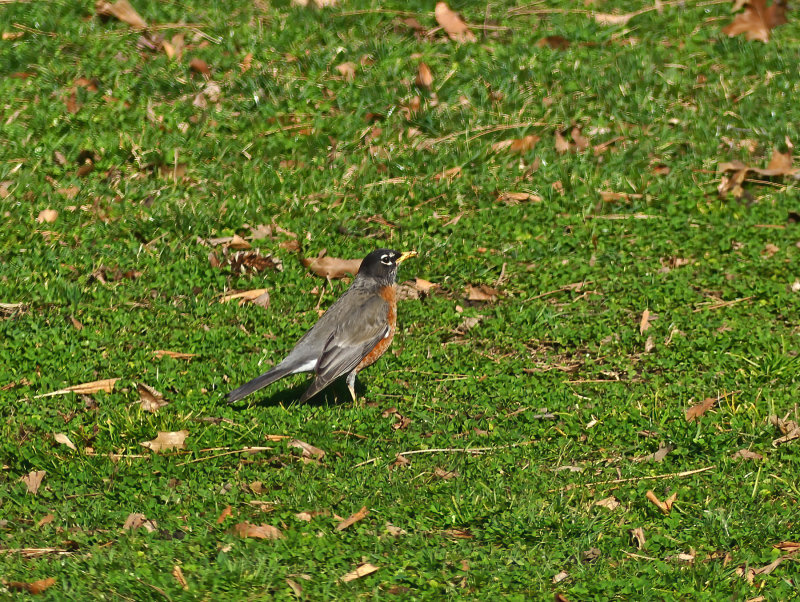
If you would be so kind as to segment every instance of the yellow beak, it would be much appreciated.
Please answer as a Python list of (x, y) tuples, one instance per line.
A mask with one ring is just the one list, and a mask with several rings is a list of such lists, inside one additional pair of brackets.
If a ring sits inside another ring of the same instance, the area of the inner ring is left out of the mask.
[(400, 257), (396, 260), (396, 264), (400, 264), (407, 259), (414, 257), (418, 255), (417, 252), (412, 250), (413, 251), (409, 251), (402, 253)]

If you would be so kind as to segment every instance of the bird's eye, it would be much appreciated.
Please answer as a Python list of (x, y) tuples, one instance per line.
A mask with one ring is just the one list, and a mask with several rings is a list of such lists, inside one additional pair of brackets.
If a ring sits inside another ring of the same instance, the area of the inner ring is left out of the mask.
[(381, 262), (385, 265), (392, 265), (392, 262), (391, 257), (389, 254), (385, 254), (381, 256)]

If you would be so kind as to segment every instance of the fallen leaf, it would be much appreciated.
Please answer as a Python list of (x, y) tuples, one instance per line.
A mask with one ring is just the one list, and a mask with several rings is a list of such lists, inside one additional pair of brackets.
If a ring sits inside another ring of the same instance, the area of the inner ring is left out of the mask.
[(732, 459), (744, 459), (757, 460), (761, 460), (765, 457), (763, 455), (746, 449), (740, 449), (731, 456)]
[(181, 567), (176, 564), (173, 568), (172, 574), (175, 579), (184, 590), (188, 590), (189, 588)]
[(487, 285), (482, 285), (477, 286), (469, 285), (466, 290), (468, 301), (485, 302), (491, 302), (496, 300), (501, 292)]
[(637, 462), (662, 462), (667, 455), (675, 448), (671, 445), (662, 445), (656, 452), (643, 456), (636, 457), (631, 460)]
[(39, 580), (32, 582), (26, 582), (12, 581), (5, 583), (7, 588), (12, 591), (17, 591), (26, 592), (33, 595), (39, 595), (51, 587), (56, 584), (56, 578), (48, 578)]
[(626, 25), (630, 19), (638, 15), (637, 11), (631, 13), (621, 14), (593, 13), (592, 16), (597, 23), (601, 25)]
[(346, 519), (342, 520), (335, 528), (336, 531), (342, 531), (346, 529), (355, 523), (361, 520), (366, 517), (369, 513), (368, 509), (364, 505), (362, 508), (350, 516)]
[(757, 569), (753, 569), (753, 573), (756, 575), (767, 575), (774, 571), (787, 557), (779, 557), (769, 564), (763, 567)]
[(130, 513), (123, 526), (123, 530), (134, 530), (142, 528), (149, 532), (154, 532), (157, 527), (157, 522), (151, 519), (147, 519), (145, 515), (140, 513)]
[(631, 529), (630, 533), (636, 545), (637, 549), (643, 549), (646, 543), (646, 539), (643, 528), (637, 527), (638, 528)]
[(599, 558), (602, 553), (597, 547), (593, 547), (581, 553), (581, 560), (585, 563), (589, 563), (593, 562)]
[(303, 598), (303, 590), (301, 586), (295, 581), (287, 577), (285, 580), (287, 584), (292, 590), (292, 591), (297, 598)]
[(687, 422), (693, 422), (702, 416), (718, 402), (721, 397), (708, 397), (701, 402), (692, 406), (686, 410), (685, 415)]
[(74, 328), (79, 331), (83, 329), (84, 327), (82, 323), (73, 316), (70, 316), (70, 320)]
[(187, 430), (172, 432), (163, 432), (159, 431), (156, 438), (150, 441), (142, 442), (139, 444), (155, 452), (166, 451), (177, 449), (183, 449), (185, 446), (185, 440), (189, 433)]
[(102, 391), (108, 393), (112, 392), (115, 384), (120, 378), (110, 378), (81, 384), (72, 386), (67, 388), (37, 396), (35, 398), (48, 397), (61, 394), (74, 393), (84, 395), (90, 395)]
[(345, 277), (346, 274), (356, 275), (361, 264), (361, 260), (353, 260), (341, 259), (330, 257), (319, 257), (317, 258), (302, 258), (301, 263), (315, 274), (321, 277), (329, 279), (336, 279)]
[(552, 580), (553, 583), (556, 584), (568, 578), (570, 576), (569, 575), (566, 571), (562, 570), (553, 577)]
[(788, 541), (783, 541), (773, 546), (774, 548), (779, 549), (788, 553), (789, 554), (793, 554), (800, 551), (800, 543), (796, 542)]
[(421, 62), (418, 67), (418, 70), (415, 82), (418, 87), (424, 88), (430, 90), (433, 82), (433, 76), (431, 71), (425, 62)]
[(774, 415), (770, 415), (769, 420), (773, 425), (778, 427), (783, 436), (772, 441), (773, 448), (796, 439), (800, 438), (800, 427), (795, 421), (782, 419)]
[(51, 513), (48, 513), (37, 522), (37, 527), (41, 527), (50, 524), (55, 520), (55, 516)]
[(461, 169), (460, 165), (455, 167), (444, 170), (443, 171), (434, 175), (433, 178), (436, 181), (440, 181), (444, 179), (450, 182), (456, 178), (460, 177), (461, 173)]
[(394, 536), (399, 536), (406, 535), (407, 531), (401, 528), (395, 526), (387, 522), (385, 526), (387, 531), (389, 535)]
[(767, 43), (772, 29), (788, 22), (785, 15), (786, 9), (786, 0), (773, 0), (772, 5), (766, 6), (766, 0), (750, 0), (744, 4), (745, 8), (744, 12), (736, 15), (732, 23), (723, 28), (722, 32), (731, 37), (744, 33), (749, 41), (757, 40)]
[(567, 49), (570, 45), (570, 41), (562, 36), (556, 35), (551, 36), (547, 36), (539, 40), (536, 44), (537, 47), (545, 47), (545, 46), (558, 50), (563, 50)]
[(69, 448), (75, 451), (78, 450), (74, 444), (66, 434), (62, 433), (58, 433), (54, 435), (54, 439), (57, 443), (65, 445)]
[(95, 10), (98, 15), (105, 16), (112, 16), (136, 29), (143, 29), (147, 27), (146, 21), (137, 13), (128, 0), (119, 0), (113, 4), (102, 0), (98, 0), (95, 4)]
[(416, 278), (414, 282), (414, 287), (421, 293), (429, 293), (433, 289), (439, 287), (439, 283), (434, 283), (420, 278)]
[(237, 293), (233, 293), (225, 295), (220, 299), (220, 303), (224, 303), (233, 300), (239, 300), (240, 306), (246, 302), (251, 302), (264, 308), (268, 308), (270, 303), (270, 297), (267, 289), (252, 289), (254, 290), (245, 291)]
[(291, 439), (288, 443), (288, 447), (293, 447), (301, 450), (303, 457), (321, 460), (325, 455), (325, 451), (312, 445), (297, 439)]
[(233, 530), (236, 535), (245, 538), (250, 538), (274, 540), (285, 538), (279, 528), (267, 524), (255, 525), (248, 522), (242, 522), (234, 526)]
[(350, 62), (345, 62), (336, 66), (335, 68), (341, 75), (345, 81), (350, 82), (354, 81), (355, 77), (355, 71), (357, 67), (356, 63)]
[(364, 563), (359, 565), (353, 570), (347, 573), (340, 578), (340, 581), (346, 583), (374, 573), (379, 570), (379, 567), (369, 563)]
[(646, 495), (647, 499), (655, 505), (665, 514), (670, 514), (673, 505), (677, 498), (677, 492), (675, 492), (668, 498), (663, 502), (658, 499), (652, 490), (647, 490)]
[(281, 260), (268, 254), (263, 256), (259, 250), (238, 251), (231, 253), (227, 246), (222, 249), (222, 256), (221, 260), (213, 250), (209, 255), (209, 261), (213, 267), (229, 267), (234, 274), (256, 274), (269, 269), (274, 269), (279, 271), (283, 271), (283, 265)]
[(509, 205), (515, 205), (522, 201), (541, 202), (543, 199), (539, 196), (531, 193), (521, 192), (502, 192), (497, 196), (497, 200), (505, 203)]
[(203, 75), (207, 77), (211, 77), (211, 70), (208, 64), (204, 60), (194, 57), (196, 58), (192, 58), (189, 64), (189, 68), (193, 71), (199, 74)]
[(555, 140), (555, 149), (558, 154), (563, 154), (569, 152), (571, 149), (571, 145), (561, 133), (557, 129), (554, 134)]
[(231, 505), (227, 505), (220, 514), (217, 519), (217, 524), (222, 524), (227, 518), (232, 516), (233, 512)]
[(58, 216), (58, 211), (51, 209), (45, 209), (40, 212), (35, 220), (39, 223), (53, 223), (57, 220)]
[(527, 135), (522, 138), (516, 139), (509, 139), (497, 142), (491, 145), (492, 150), (496, 152), (508, 149), (509, 152), (523, 154), (533, 149), (540, 139), (540, 137), (535, 135)]
[(143, 411), (151, 412), (153, 413), (158, 411), (162, 407), (163, 407), (169, 404), (165, 401), (162, 393), (151, 387), (143, 383), (139, 383), (137, 386), (137, 391), (140, 397), (140, 406)]
[(642, 314), (640, 320), (639, 329), (641, 335), (650, 328), (650, 313), (649, 309), (645, 309)]
[(434, 471), (434, 476), (435, 476), (444, 480), (450, 480), (459, 476), (458, 471), (448, 471), (437, 466)]
[(198, 355), (197, 354), (189, 353), (176, 352), (167, 350), (157, 350), (153, 351), (153, 355), (159, 359), (165, 356), (175, 359), (190, 360)]
[(613, 510), (620, 506), (619, 500), (613, 496), (610, 496), (603, 499), (594, 502), (594, 505), (606, 508), (610, 510)]
[(25, 484), (27, 488), (27, 492), (35, 496), (38, 491), (46, 472), (47, 471), (33, 471), (20, 478)]
[(476, 38), (467, 25), (456, 12), (452, 11), (446, 2), (438, 2), (435, 7), (435, 19), (451, 39), (457, 42), (475, 42)]

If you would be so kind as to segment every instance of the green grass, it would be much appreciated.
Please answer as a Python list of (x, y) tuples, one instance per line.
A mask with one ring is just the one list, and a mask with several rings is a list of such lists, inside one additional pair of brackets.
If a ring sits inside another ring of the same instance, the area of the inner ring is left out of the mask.
[[(718, 198), (717, 162), (735, 159), (765, 167), (773, 149), (800, 142), (797, 21), (775, 29), (769, 45), (724, 36), (719, 29), (731, 20), (729, 5), (691, 2), (641, 14), (624, 26), (601, 26), (571, 3), (550, 0), (538, 8), (571, 10), (516, 16), (511, 2), (454, 2), (470, 23), (497, 25), (472, 45), (413, 35), (391, 10), (406, 11), (432, 30), (434, 3), (349, 0), (333, 10), (301, 9), (284, 2), (187, 3), (134, 1), (150, 24), (191, 23), (198, 27), (158, 30), (167, 40), (184, 31), (188, 47), (180, 61), (136, 46), (140, 33), (93, 16), (92, 2), (0, 3), (0, 31), (25, 35), (0, 42), (0, 175), (0, 303), (24, 305), (0, 313), (0, 571), (4, 583), (56, 578), (41, 599), (291, 599), (291, 578), (309, 599), (548, 599), (559, 592), (571, 600), (705, 600), (798, 597), (797, 560), (788, 559), (750, 584), (736, 570), (764, 567), (783, 554), (774, 544), (799, 538), (800, 439), (775, 448), (772, 414), (798, 421), (800, 293), (790, 287), (800, 276), (798, 181), (790, 177), (744, 184), (753, 199)], [(296, 403), (306, 381), (294, 376), (230, 408), (223, 395), (278, 360), (348, 284), (311, 276), (275, 225), (298, 235), (304, 254), (361, 257), (379, 245), (421, 254), (402, 266), (400, 280), (422, 277), (441, 286), (424, 299), (403, 301), (393, 351), (359, 377), (360, 402), (353, 404), (342, 384), (304, 406)], [(207, 239), (238, 234), (272, 223), (274, 236), (253, 241), (255, 247), (282, 260), (283, 269), (242, 276), (209, 264)], [(575, 124), (597, 145), (619, 138), (605, 153), (556, 153), (552, 137)], [(186, 450), (155, 454), (138, 445), (162, 431), (187, 430)], [(36, 397), (74, 384), (119, 377), (112, 394)], [(192, 57), (205, 60), (221, 93), (203, 109), (192, 104), (207, 82), (188, 68)], [(232, 525), (245, 521), (278, 526), (286, 537), (273, 542), (235, 536)], [(271, 307), (218, 302), (224, 292), (266, 287)], [(154, 415), (139, 409), (138, 382), (157, 388), (170, 403)], [(542, 139), (524, 156), (492, 151), (493, 143), (532, 134)], [(303, 463), (298, 450), (268, 435), (301, 439), (327, 452), (320, 462)], [(502, 290), (495, 303), (469, 303), (464, 289), (484, 283)], [(728, 394), (697, 422), (687, 423), (684, 411), (705, 398)], [(401, 451), (490, 447), (486, 453), (434, 452), (408, 455), (409, 466), (392, 467)], [(420, 59), (433, 70), (435, 96), (413, 85)], [(122, 530), (132, 511), (157, 521), (155, 532)], [(47, 472), (37, 495), (28, 494), (20, 477), (38, 469)], [(380, 569), (346, 585), (338, 580), (363, 561)], [(666, 516), (646, 499), (646, 491), (678, 500)], [(370, 515), (342, 532), (334, 526), (364, 505)], [(499, 202), (497, 192), (538, 194), (542, 201)], [(571, 40), (564, 51), (535, 45), (550, 34)], [(354, 82), (346, 82), (334, 67), (348, 60), (358, 65)], [(675, 447), (662, 462), (633, 461), (666, 445)], [(153, 356), (160, 349), (197, 354), (191, 361)], [(642, 8), (617, 1), (597, 3), (599, 12)], [(632, 194), (626, 201), (602, 202), (600, 190)], [(761, 453), (763, 461), (732, 459), (743, 448)], [(218, 454), (250, 446), (273, 447), (257, 454)], [(35, 221), (44, 208), (60, 212), (51, 225)], [(421, 110), (408, 117), (401, 108), (418, 94)], [(593, 504), (612, 495), (621, 503), (613, 511)], [(642, 527), (647, 543), (639, 550), (629, 532)], [(656, 316), (643, 334), (638, 327), (645, 308)], [(94, 156), (93, 172), (76, 175), (85, 156)], [(80, 77), (96, 80), (97, 92), (73, 84)], [(482, 320), (466, 332), (457, 331), (465, 316)], [(29, 548), (55, 548), (69, 553), (21, 554)], [(56, 433), (68, 434), (77, 451), (55, 442)], [(171, 573), (178, 564), (189, 586), (185, 591)], [(434, 178), (457, 166), (460, 178)], [(412, 421), (400, 430), (394, 412)], [(306, 523), (299, 512), (323, 512)], [(78, 112), (66, 109), (73, 90)], [(228, 505), (235, 516), (216, 521)], [(250, 70), (238, 66), (251, 53)]]

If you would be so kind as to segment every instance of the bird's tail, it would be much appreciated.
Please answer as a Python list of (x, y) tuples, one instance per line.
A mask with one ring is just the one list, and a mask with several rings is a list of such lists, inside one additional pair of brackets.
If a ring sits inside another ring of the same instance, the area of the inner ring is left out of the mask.
[(274, 368), (239, 387), (228, 394), (228, 403), (231, 404), (264, 387), (292, 373), (291, 369), (279, 365)]

